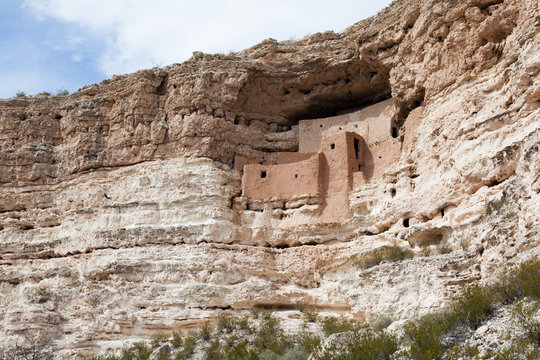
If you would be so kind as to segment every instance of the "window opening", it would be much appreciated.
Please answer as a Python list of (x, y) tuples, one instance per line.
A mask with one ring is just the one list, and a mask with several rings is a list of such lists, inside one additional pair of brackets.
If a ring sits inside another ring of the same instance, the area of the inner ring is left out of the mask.
[(261, 171), (261, 178), (266, 178), (267, 176), (267, 172), (265, 171)]
[(331, 149), (335, 149), (335, 145), (333, 142), (330, 146)]
[(359, 159), (360, 157), (360, 152), (359, 139), (355, 138), (354, 139), (354, 149), (356, 157), (356, 159)]

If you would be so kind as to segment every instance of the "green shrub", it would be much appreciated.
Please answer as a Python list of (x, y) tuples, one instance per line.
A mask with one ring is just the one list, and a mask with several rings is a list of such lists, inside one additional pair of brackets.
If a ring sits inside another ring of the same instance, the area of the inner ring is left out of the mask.
[(15, 95), (16, 98), (26, 98), (28, 97), (26, 93), (23, 91), (17, 91)]
[(265, 351), (273, 354), (282, 355), (286, 349), (292, 346), (290, 339), (284, 335), (282, 330), (280, 327), (280, 321), (269, 312), (262, 313), (262, 320), (256, 332), (253, 342), (255, 349), (261, 352)]
[(212, 328), (211, 328), (209, 323), (207, 321), (201, 328), (199, 334), (199, 338), (205, 341), (209, 341), (212, 336)]
[(257, 354), (253, 349), (249, 349), (246, 342), (241, 342), (230, 347), (227, 351), (225, 358), (229, 360), (260, 360), (260, 358)]
[(407, 259), (414, 258), (414, 253), (409, 249), (404, 249), (397, 245), (390, 246), (386, 246), (375, 250), (356, 259), (354, 263), (357, 266), (362, 269), (366, 269), (377, 265), (384, 261), (398, 262)]
[(182, 346), (183, 342), (182, 336), (179, 332), (173, 331), (172, 336), (171, 344), (174, 348), (178, 348)]
[(176, 360), (181, 360), (190, 358), (194, 352), (197, 344), (197, 336), (195, 333), (191, 332), (184, 338), (183, 342), (183, 346), (182, 350), (177, 353)]
[(249, 322), (249, 318), (250, 317), (246, 316), (241, 317), (243, 318), (237, 319), (236, 324), (237, 327), (241, 330), (247, 331), (247, 332), (251, 334), (253, 330), (250, 325)]
[(421, 360), (427, 360), (440, 359), (445, 350), (440, 341), (441, 337), (449, 330), (450, 323), (455, 322), (451, 314), (441, 313), (423, 315), (421, 318), (406, 325), (404, 331), (404, 338), (410, 342), (410, 347), (407, 353), (410, 359)]
[(358, 329), (360, 325), (356, 322), (342, 317), (337, 317), (331, 316), (324, 319), (322, 323), (322, 329), (325, 335), (328, 336), (332, 334), (344, 332), (349, 331), (354, 331)]
[(492, 314), (495, 309), (495, 305), (499, 299), (497, 293), (493, 292), (491, 288), (485, 287), (471, 286), (466, 288), (459, 298), (455, 301), (452, 307), (452, 310), (457, 317), (465, 324), (475, 329), (489, 316)]
[(398, 339), (384, 331), (375, 331), (367, 327), (363, 327), (351, 332), (347, 333), (344, 340), (331, 344), (323, 353), (316, 356), (316, 359), (345, 360), (390, 360), (392, 356), (398, 349)]
[(154, 334), (152, 337), (152, 348), (156, 348), (163, 342), (167, 341), (169, 338), (169, 336), (165, 334), (161, 333), (157, 333), (159, 334)]
[(205, 360), (219, 360), (224, 359), (224, 354), (221, 343), (218, 337), (210, 342), (209, 343), (205, 349)]
[(142, 342), (136, 342), (131, 347), (122, 349), (122, 354), (120, 358), (122, 360), (147, 360), (153, 351), (146, 344)]
[(226, 315), (220, 314), (218, 318), (217, 328), (219, 332), (225, 331), (226, 333), (230, 333), (234, 330), (235, 326), (235, 321), (231, 317)]
[(536, 346), (540, 346), (540, 320), (537, 315), (540, 310), (540, 301), (530, 301), (525, 299), (517, 302), (514, 306), (512, 310), (512, 317), (513, 321), (519, 324), (523, 329), (526, 333), (526, 340), (528, 340)]
[(318, 321), (319, 315), (317, 311), (315, 310), (307, 309), (307, 308), (302, 311), (302, 313), (303, 317), (306, 322), (310, 322), (313, 323)]
[(526, 297), (530, 297), (534, 299), (540, 299), (540, 261), (536, 259), (533, 259), (522, 263), (517, 267), (508, 271), (508, 273), (500, 279), (497, 284), (493, 286), (493, 291), (499, 293), (501, 297), (501, 302), (508, 304), (513, 302), (514, 300)]
[(449, 349), (446, 353), (448, 360), (456, 360), (469, 359), (467, 360), (479, 359), (479, 352), (477, 348), (469, 345), (470, 344), (456, 344), (453, 348)]

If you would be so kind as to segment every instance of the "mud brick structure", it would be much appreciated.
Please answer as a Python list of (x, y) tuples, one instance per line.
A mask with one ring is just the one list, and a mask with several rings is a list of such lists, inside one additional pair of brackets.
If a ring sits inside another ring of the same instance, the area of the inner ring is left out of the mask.
[(242, 196), (254, 201), (285, 201), (304, 196), (322, 199), (322, 211), (320, 217), (323, 221), (343, 220), (351, 216), (348, 204), (348, 196), (350, 191), (365, 184), (374, 178), (379, 178), (390, 165), (399, 160), (406, 135), (407, 129), (415, 129), (422, 113), (418, 111), (411, 115), (412, 120), (407, 120), (403, 136), (398, 136), (398, 132), (392, 121), (397, 110), (392, 98), (356, 111), (326, 118), (299, 121), (298, 129), (299, 153), (278, 153), (275, 163), (271, 164), (264, 163), (252, 164), (249, 159), (239, 157), (235, 158), (235, 166), (238, 170), (243, 169), (242, 184)]

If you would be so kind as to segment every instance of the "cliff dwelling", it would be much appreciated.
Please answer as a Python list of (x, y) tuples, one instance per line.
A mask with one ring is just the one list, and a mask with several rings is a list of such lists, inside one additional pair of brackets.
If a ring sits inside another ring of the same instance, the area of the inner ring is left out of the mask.
[(399, 160), (406, 135), (398, 136), (398, 129), (392, 126), (392, 120), (396, 111), (392, 98), (362, 109), (332, 117), (309, 120), (300, 120), (298, 125), (298, 152), (278, 152), (275, 161), (258, 163), (241, 156), (235, 157), (235, 168), (242, 173), (242, 196), (246, 201), (246, 208), (252, 210), (262, 210), (264, 204), (272, 203), (274, 208), (292, 209), (307, 205), (315, 206), (318, 213), (318, 221), (342, 221), (352, 217), (348, 197), (351, 190), (361, 186), (378, 177), (393, 163)]

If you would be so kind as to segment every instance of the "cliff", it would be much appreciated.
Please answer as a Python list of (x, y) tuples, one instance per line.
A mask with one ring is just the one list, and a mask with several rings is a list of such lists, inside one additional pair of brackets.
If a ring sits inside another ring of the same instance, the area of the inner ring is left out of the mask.
[[(221, 313), (239, 314), (256, 306), (275, 307), (292, 326), (298, 322), (298, 302), (331, 314), (345, 314), (371, 322), (384, 314), (401, 320), (442, 307), (469, 282), (487, 283), (507, 264), (540, 255), (540, 14), (536, 0), (397, 0), (376, 16), (357, 23), (341, 33), (326, 32), (282, 43), (269, 39), (247, 50), (227, 55), (195, 53), (187, 62), (115, 77), (65, 96), (40, 96), (0, 100), (0, 340), (6, 344), (28, 329), (53, 339), (59, 358), (82, 355), (161, 332), (197, 326)], [(286, 209), (281, 198), (249, 206), (242, 196), (242, 174), (235, 166), (235, 156), (257, 163), (276, 163), (276, 153), (299, 151), (299, 121), (321, 119), (361, 109), (392, 97), (393, 105), (389, 120), (402, 144), (396, 160), (364, 184), (358, 184), (347, 194), (350, 216), (342, 221), (320, 221), (309, 197)], [(394, 244), (414, 250), (416, 257), (400, 262), (386, 262), (366, 270), (358, 266), (358, 260), (380, 247)], [(283, 207), (292, 221), (274, 214)]]

